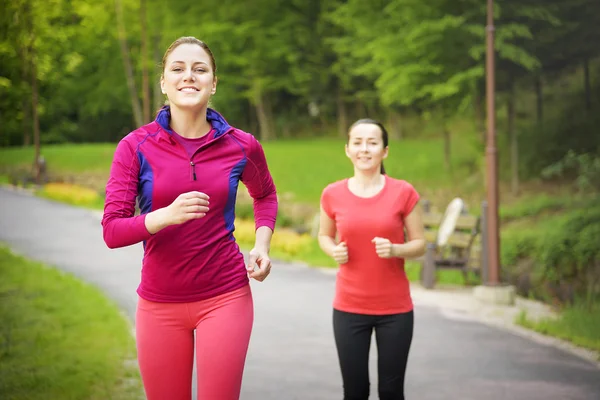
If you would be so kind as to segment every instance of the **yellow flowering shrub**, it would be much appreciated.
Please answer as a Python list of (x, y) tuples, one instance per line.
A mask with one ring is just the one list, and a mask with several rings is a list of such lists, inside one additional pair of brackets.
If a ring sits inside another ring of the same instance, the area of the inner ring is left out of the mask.
[(101, 199), (98, 193), (91, 189), (82, 186), (64, 183), (51, 183), (44, 185), (39, 194), (46, 198), (79, 206), (91, 206), (98, 203)]
[[(306, 234), (299, 234), (292, 230), (283, 228), (276, 228), (272, 238), (271, 245), (271, 250), (277, 250), (286, 254), (293, 256), (309, 250), (311, 239), (310, 235)], [(253, 221), (236, 219), (235, 226), (236, 228), (234, 234), (238, 243), (243, 246), (251, 247), (254, 245), (255, 237), (255, 226)]]

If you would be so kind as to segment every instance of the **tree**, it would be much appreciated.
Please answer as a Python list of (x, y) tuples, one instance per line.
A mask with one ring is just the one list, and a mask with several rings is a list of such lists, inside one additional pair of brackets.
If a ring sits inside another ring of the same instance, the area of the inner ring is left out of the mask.
[(142, 126), (145, 120), (140, 104), (137, 92), (132, 62), (129, 57), (129, 49), (127, 41), (127, 33), (123, 13), (123, 8), (121, 0), (115, 0), (114, 2), (117, 20), (118, 33), (122, 59), (131, 103), (135, 124), (137, 126)]

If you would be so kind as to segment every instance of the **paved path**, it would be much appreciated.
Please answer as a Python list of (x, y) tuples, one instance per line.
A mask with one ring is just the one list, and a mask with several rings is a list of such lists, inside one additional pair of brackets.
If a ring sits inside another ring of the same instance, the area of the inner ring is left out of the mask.
[[(429, 400), (439, 399), (532, 400), (600, 400), (600, 369), (595, 365), (565, 352), (477, 322), (450, 318), (438, 308), (416, 302), (415, 336), (408, 367), (406, 393), (408, 399)], [(341, 400), (341, 386), (331, 327), (331, 303), (335, 276), (300, 266), (278, 263), (265, 283), (252, 282), (256, 315), (243, 386), (242, 400)], [(0, 239), (22, 254), (54, 265), (98, 286), (117, 302), (133, 321), (136, 299), (135, 291), (139, 278), (141, 245), (111, 251), (104, 246), (98, 214), (33, 197), (27, 194), (0, 188)], [(376, 381), (376, 366), (373, 358), (371, 364), (371, 379)], [(372, 385), (372, 399), (377, 398), (375, 381)]]

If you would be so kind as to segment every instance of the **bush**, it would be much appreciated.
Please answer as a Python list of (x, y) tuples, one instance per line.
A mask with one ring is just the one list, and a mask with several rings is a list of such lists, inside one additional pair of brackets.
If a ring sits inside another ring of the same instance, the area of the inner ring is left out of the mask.
[(576, 187), (582, 192), (600, 192), (600, 156), (590, 153), (578, 154), (570, 150), (562, 160), (547, 167), (542, 172), (542, 176), (546, 178), (565, 177), (570, 177), (575, 178)]
[(587, 299), (592, 300), (598, 293), (600, 282), (599, 270), (600, 266), (600, 206), (574, 213), (560, 226), (549, 234), (541, 244), (538, 256), (540, 263), (543, 267), (543, 274), (548, 283), (552, 286), (558, 287), (568, 285), (573, 293), (568, 300), (572, 301), (574, 296), (583, 295)]
[(77, 206), (91, 207), (102, 201), (101, 196), (94, 190), (81, 186), (63, 183), (49, 183), (43, 187), (39, 193), (42, 196), (54, 200)]
[(571, 303), (578, 297), (584, 298), (587, 304), (592, 304), (600, 292), (600, 247), (597, 242), (600, 235), (600, 206), (596, 205), (594, 207), (573, 211), (561, 217), (547, 218), (542, 222), (535, 222), (534, 226), (529, 228), (519, 227), (505, 231), (502, 237), (501, 255), (506, 280), (517, 286), (520, 294), (562, 303)]
[(550, 113), (546, 114), (543, 125), (537, 125), (533, 123), (523, 126), (519, 135), (520, 165), (521, 178), (537, 178), (547, 166), (558, 162), (565, 157), (570, 150), (577, 154), (581, 154), (600, 149), (600, 137), (597, 133), (600, 122), (600, 113), (588, 111), (582, 100), (585, 96), (580, 92), (576, 92), (564, 97), (559, 106)]
[[(271, 242), (271, 249), (285, 254), (289, 256), (295, 256), (307, 252), (311, 245), (312, 238), (307, 234), (298, 234), (292, 230), (281, 228), (283, 229), (276, 229)], [(235, 225), (236, 229), (234, 235), (240, 246), (250, 248), (254, 246), (255, 240), (255, 225), (253, 221), (240, 220), (236, 220)]]

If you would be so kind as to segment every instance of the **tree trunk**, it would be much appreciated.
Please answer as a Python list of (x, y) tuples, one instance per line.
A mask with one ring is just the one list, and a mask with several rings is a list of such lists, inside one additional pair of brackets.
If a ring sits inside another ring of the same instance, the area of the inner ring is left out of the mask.
[(536, 76), (535, 84), (537, 112), (537, 122), (539, 126), (543, 126), (543, 90), (542, 79), (540, 75)]
[(402, 140), (402, 132), (401, 116), (400, 113), (391, 108), (390, 107), (388, 114), (389, 124), (389, 129), (390, 139)]
[[(161, 91), (160, 82), (157, 80), (153, 85), (153, 105), (154, 113), (156, 113), (158, 109), (160, 109), (164, 103), (164, 98)], [(161, 65), (161, 54), (159, 46), (160, 40), (160, 34), (155, 34), (153, 41), (153, 65)]]
[(259, 128), (259, 136), (261, 141), (266, 141), (272, 139), (273, 137), (269, 115), (270, 114), (269, 105), (261, 92), (255, 98), (255, 107)]
[[(28, 96), (23, 96), (22, 98), (23, 120), (22, 118), (23, 140), (23, 146), (28, 148), (31, 144), (31, 108), (29, 105)], [(30, 81), (30, 77), (28, 75), (30, 63), (29, 60), (29, 54), (32, 50), (27, 48), (30, 46), (19, 45), (19, 56), (22, 62), (21, 74), (21, 78), (24, 86), (26, 82)]]
[(444, 139), (444, 163), (445, 167), (448, 171), (452, 171), (451, 158), (451, 141), (450, 132), (447, 126), (446, 120), (445, 116), (442, 124), (443, 133)]
[(584, 77), (585, 93), (585, 97), (586, 109), (588, 112), (592, 110), (591, 92), (590, 71), (589, 64), (589, 60), (587, 57), (584, 61)]
[(508, 103), (507, 104), (508, 118), (507, 129), (510, 142), (511, 154), (511, 191), (514, 196), (518, 196), (519, 192), (519, 171), (518, 148), (518, 143), (517, 132), (515, 128), (516, 109), (515, 104), (516, 97), (515, 94), (515, 86), (511, 81), (509, 89)]
[(258, 113), (256, 108), (252, 102), (248, 100), (247, 102), (248, 110), (248, 124), (250, 128), (250, 132), (254, 132), (260, 134), (258, 122)]
[(355, 114), (356, 116), (354, 121), (351, 122), (351, 124), (355, 122), (355, 120), (361, 119), (366, 118), (366, 106), (363, 104), (361, 100), (356, 100), (355, 105)]
[(483, 105), (483, 93), (480, 89), (479, 83), (477, 83), (475, 89), (474, 104), (474, 108), (476, 128), (479, 133), (480, 133), (481, 143), (485, 145), (487, 138), (486, 139), (485, 115)]
[[(41, 155), (40, 146), (40, 132), (38, 108), (38, 90), (37, 73), (35, 48), (32, 45), (31, 52), (31, 77), (31, 85), (32, 91), (31, 104), (33, 124), (34, 152), (34, 172), (36, 184), (40, 184), (40, 153)], [(34, 35), (32, 32), (32, 44), (34, 41)]]
[(118, 33), (121, 53), (123, 61), (130, 98), (131, 102), (135, 125), (139, 126), (143, 125), (143, 117), (139, 100), (137, 94), (132, 66), (129, 54), (126, 37), (126, 32), (123, 17), (122, 4), (120, 0), (115, 0), (115, 7), (117, 19)]
[(150, 90), (149, 73), (148, 69), (149, 65), (148, 52), (148, 38), (147, 23), (146, 0), (140, 0), (140, 10), (141, 32), (141, 50), (142, 72), (142, 94), (143, 116), (143, 123), (150, 123)]
[[(30, 115), (30, 108), (27, 99), (27, 97), (23, 97), (22, 101), (23, 113), (23, 119), (22, 123), (23, 133), (23, 146), (28, 148), (31, 144), (31, 131), (30, 120), (31, 122)], [(23, 76), (23, 79), (28, 79), (28, 76)]]
[(348, 116), (346, 102), (345, 104), (343, 93), (343, 89), (338, 85), (337, 100), (337, 110), (338, 132), (338, 137), (345, 138), (347, 134), (348, 124)]
[[(30, 58), (33, 48), (33, 23), (30, 9), (30, 5), (27, 1), (22, 9), (18, 10), (23, 12), (16, 17), (20, 18), (24, 25), (23, 29), (31, 34), (30, 38), (21, 40), (18, 46), (18, 51), (19, 57), (22, 63), (21, 76), (23, 86), (26, 87), (27, 83), (31, 83), (31, 62)], [(23, 117), (22, 121), (23, 137), (23, 146), (28, 148), (31, 144), (31, 133), (32, 135), (31, 115), (32, 111), (30, 105), (31, 98), (27, 95), (28, 93), (24, 90), (22, 100)], [(23, 35), (22, 38), (27, 36)]]

